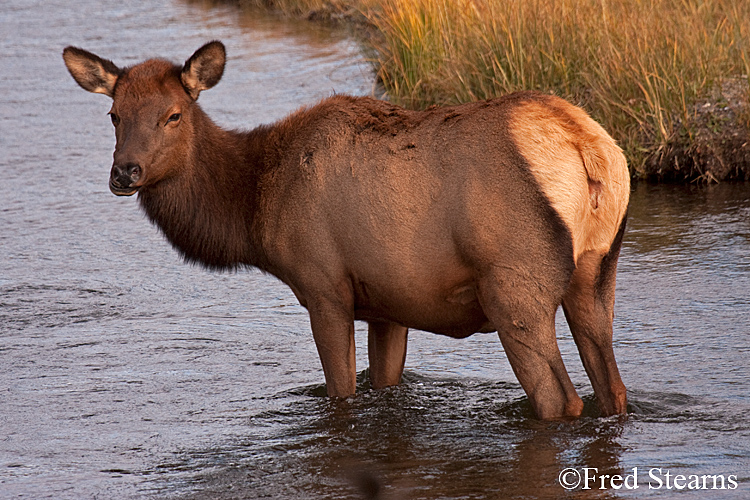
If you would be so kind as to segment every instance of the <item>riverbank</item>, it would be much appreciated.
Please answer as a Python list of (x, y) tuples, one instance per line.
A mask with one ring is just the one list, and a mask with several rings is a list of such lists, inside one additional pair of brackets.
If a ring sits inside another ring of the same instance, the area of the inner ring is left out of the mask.
[(707, 2), (667, 0), (579, 0), (575, 1), (539, 0), (534, 2), (486, 0), (235, 0), (241, 7), (262, 7), (310, 20), (343, 23), (353, 26), (389, 100), (413, 109), (491, 98), (519, 90), (532, 89), (551, 92), (582, 106), (614, 136), (628, 156), (633, 178), (662, 182), (712, 182), (728, 180), (750, 180), (750, 110), (748, 106), (748, 78), (750, 35), (750, 0), (714, 0)]

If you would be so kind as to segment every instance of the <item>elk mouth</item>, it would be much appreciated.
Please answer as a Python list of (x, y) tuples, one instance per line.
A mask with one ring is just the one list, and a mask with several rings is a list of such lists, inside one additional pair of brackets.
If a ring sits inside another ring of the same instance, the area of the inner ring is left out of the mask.
[(130, 196), (136, 193), (138, 189), (130, 186), (126, 187), (120, 186), (114, 179), (110, 179), (109, 184), (110, 191), (114, 194), (118, 196)]
[(135, 162), (128, 162), (126, 163), (113, 165), (110, 173), (109, 186), (112, 193), (118, 196), (132, 196), (138, 189), (138, 184), (141, 179), (143, 170), (141, 166)]

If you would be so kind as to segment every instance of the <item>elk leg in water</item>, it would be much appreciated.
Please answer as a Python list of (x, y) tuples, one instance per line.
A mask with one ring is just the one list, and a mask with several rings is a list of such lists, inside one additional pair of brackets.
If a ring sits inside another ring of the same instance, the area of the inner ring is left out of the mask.
[(328, 395), (332, 397), (347, 397), (353, 395), (356, 389), (356, 370), (354, 325), (352, 308), (348, 309), (339, 303), (332, 301), (319, 300), (308, 307), (314, 339), (323, 367)]
[(368, 352), (371, 384), (373, 388), (378, 389), (399, 384), (403, 371), (406, 357), (408, 328), (398, 324), (385, 321), (370, 321), (368, 332)]
[(539, 291), (534, 283), (520, 284), (517, 276), (512, 279), (502, 280), (495, 276), (484, 279), (479, 285), (480, 301), (485, 313), (495, 326), (512, 368), (528, 397), (538, 417), (545, 420), (579, 416), (583, 408), (583, 402), (577, 394), (566, 370), (557, 343), (555, 333), (555, 304), (539, 304)]
[(592, 251), (579, 257), (577, 268), (573, 274), (570, 286), (563, 300), (563, 308), (574, 339), (579, 351), (582, 361), (593, 387), (603, 415), (625, 413), (627, 402), (626, 389), (621, 379), (616, 363), (612, 344), (616, 254), (612, 262), (612, 254), (619, 249), (615, 248), (604, 258)]

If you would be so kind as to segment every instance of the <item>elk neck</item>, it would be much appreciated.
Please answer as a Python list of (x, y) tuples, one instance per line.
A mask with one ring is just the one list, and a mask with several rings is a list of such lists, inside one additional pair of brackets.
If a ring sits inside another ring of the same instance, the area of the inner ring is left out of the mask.
[(231, 270), (248, 266), (264, 268), (267, 260), (260, 244), (260, 205), (259, 182), (265, 164), (268, 128), (263, 126), (247, 132), (230, 131), (220, 128), (196, 105), (193, 115), (194, 133), (182, 153), (171, 160), (181, 164), (174, 165), (174, 174), (152, 186), (142, 188), (139, 192), (139, 202), (152, 223), (156, 225), (187, 262), (196, 263), (213, 270)]

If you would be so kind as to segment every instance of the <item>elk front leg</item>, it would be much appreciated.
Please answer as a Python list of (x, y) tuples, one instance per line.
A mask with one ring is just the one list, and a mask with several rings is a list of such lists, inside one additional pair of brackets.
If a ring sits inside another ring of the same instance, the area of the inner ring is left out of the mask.
[(371, 384), (374, 389), (378, 389), (399, 384), (403, 371), (406, 357), (408, 329), (401, 325), (385, 321), (370, 321), (368, 335), (368, 352)]
[(334, 302), (328, 302), (322, 301), (309, 308), (312, 331), (324, 372), (328, 396), (333, 397), (347, 397), (353, 395), (356, 390), (356, 368), (354, 330), (353, 311)]

